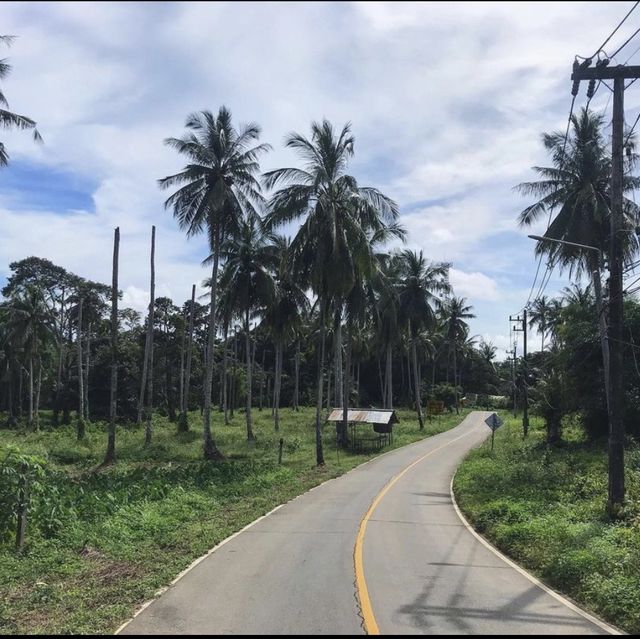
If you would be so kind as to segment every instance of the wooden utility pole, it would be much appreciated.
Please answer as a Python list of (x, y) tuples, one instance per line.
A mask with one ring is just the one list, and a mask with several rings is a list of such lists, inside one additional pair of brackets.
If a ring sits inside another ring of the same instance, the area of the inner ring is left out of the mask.
[(147, 364), (147, 402), (146, 415), (145, 438), (145, 447), (150, 446), (152, 441), (153, 423), (152, 425), (153, 402), (154, 353), (153, 339), (154, 335), (155, 295), (155, 234), (156, 228), (154, 224), (152, 227), (150, 260), (150, 297), (147, 332), (145, 353), (145, 357)]
[[(523, 434), (525, 438), (528, 436), (529, 428), (528, 401), (528, 381), (527, 344), (527, 312), (525, 308), (522, 318), (518, 315), (516, 318), (510, 316), (509, 321), (517, 323), (513, 328), (514, 332), (523, 332), (523, 373), (524, 377), (523, 392), (524, 397), (523, 408)], [(515, 366), (515, 346), (514, 348), (514, 368)]]
[(574, 82), (574, 96), (581, 80), (613, 80), (612, 158), (609, 254), (609, 319), (607, 333), (609, 353), (608, 398), (609, 436), (609, 455), (608, 508), (613, 515), (623, 503), (625, 495), (624, 466), (624, 445), (625, 433), (622, 415), (624, 397), (623, 388), (623, 250), (622, 235), (625, 231), (623, 221), (623, 185), (624, 79), (640, 79), (640, 66), (608, 66), (608, 61), (599, 61), (594, 68), (590, 68), (592, 60), (586, 60), (580, 64), (574, 63), (573, 72), (571, 78)]

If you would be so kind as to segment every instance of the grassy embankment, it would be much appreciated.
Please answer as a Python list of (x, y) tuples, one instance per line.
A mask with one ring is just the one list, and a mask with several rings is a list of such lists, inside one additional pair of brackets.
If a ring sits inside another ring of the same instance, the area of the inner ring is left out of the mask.
[(472, 452), (459, 469), (454, 481), (454, 490), (460, 506), (476, 529), (507, 554), (551, 586), (611, 623), (633, 634), (640, 633), (640, 448), (634, 446), (628, 450), (626, 459), (628, 500), (623, 519), (613, 524), (605, 515), (607, 488), (607, 460), (605, 443), (588, 443), (577, 426), (566, 428), (564, 434), (566, 442), (562, 447), (552, 448), (545, 445), (542, 423), (536, 419), (528, 441), (523, 441), (521, 420), (509, 419), (496, 435), (495, 450), (492, 455), (488, 443)]
[[(284, 408), (280, 433), (275, 433), (269, 410), (254, 413), (257, 444), (248, 447), (243, 413), (237, 413), (231, 426), (224, 427), (216, 413), (214, 435), (227, 460), (218, 464), (201, 462), (200, 415), (191, 414), (191, 432), (178, 435), (175, 426), (162, 417), (155, 418), (154, 445), (143, 450), (144, 429), (137, 427), (118, 428), (116, 466), (98, 470), (106, 444), (105, 424), (90, 424), (85, 442), (76, 442), (73, 426), (33, 433), (0, 430), (0, 462), (9, 446), (47, 458), (44, 495), (29, 522), (26, 551), (18, 557), (9, 539), (0, 549), (0, 633), (106, 633), (114, 631), (137, 607), (194, 560), (229, 535), (281, 503), (330, 478), (338, 476), (373, 456), (349, 454), (335, 450), (335, 428), (325, 427), (325, 467), (315, 468), (314, 409), (306, 408), (297, 413)], [(395, 429), (393, 448), (454, 427), (464, 416), (448, 415), (428, 422), (421, 433), (414, 412), (400, 410), (401, 423)], [(277, 463), (279, 436), (284, 438), (283, 465)]]

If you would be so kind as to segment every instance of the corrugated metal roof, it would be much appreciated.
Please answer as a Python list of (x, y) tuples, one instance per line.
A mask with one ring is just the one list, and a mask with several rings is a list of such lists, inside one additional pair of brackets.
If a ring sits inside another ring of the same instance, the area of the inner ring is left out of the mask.
[[(379, 424), (398, 423), (399, 421), (395, 411), (386, 409), (366, 409), (355, 408), (347, 410), (347, 421), (359, 423), (375, 423)], [(343, 421), (343, 408), (332, 409), (332, 411), (327, 419), (331, 422)]]

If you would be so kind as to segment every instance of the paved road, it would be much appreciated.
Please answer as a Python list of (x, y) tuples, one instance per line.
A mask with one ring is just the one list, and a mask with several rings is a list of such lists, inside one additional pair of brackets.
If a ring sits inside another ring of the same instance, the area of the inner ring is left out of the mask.
[(363, 629), (354, 587), (354, 546), (361, 520), (384, 485), (421, 457), (428, 455), (403, 474), (382, 497), (368, 521), (363, 542), (364, 575), (374, 615), (382, 634), (608, 634), (545, 592), (481, 544), (464, 526), (454, 510), (449, 491), (451, 476), (465, 453), (484, 439), (490, 431), (482, 422), (487, 413), (472, 413), (455, 429), (389, 453), (292, 501), (220, 547), (148, 607), (123, 630), (123, 634), (363, 634)]

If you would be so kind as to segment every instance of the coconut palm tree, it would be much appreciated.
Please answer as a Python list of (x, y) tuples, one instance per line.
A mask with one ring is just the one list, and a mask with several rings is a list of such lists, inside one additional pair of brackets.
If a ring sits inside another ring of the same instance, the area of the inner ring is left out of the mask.
[(359, 275), (367, 275), (372, 267), (372, 254), (369, 241), (369, 232), (377, 230), (381, 225), (394, 223), (398, 215), (397, 205), (376, 189), (359, 186), (355, 178), (346, 173), (348, 162), (354, 151), (354, 138), (348, 123), (337, 133), (329, 121), (325, 120), (321, 123), (312, 122), (310, 139), (296, 133), (290, 134), (286, 140), (286, 146), (296, 151), (304, 162), (304, 168), (283, 168), (264, 174), (264, 185), (270, 189), (280, 187), (273, 195), (269, 203), (267, 225), (272, 228), (304, 218), (291, 246), (291, 267), (296, 276), (308, 284), (318, 298), (320, 322), (320, 344), (317, 376), (318, 392), (316, 407), (316, 460), (319, 466), (324, 464), (321, 428), (322, 396), (325, 350), (325, 329), (327, 314), (332, 302), (334, 309), (340, 308)]
[(419, 382), (417, 348), (418, 336), (422, 328), (433, 328), (436, 323), (435, 309), (441, 302), (440, 295), (449, 293), (451, 289), (448, 281), (449, 265), (444, 263), (431, 263), (424, 256), (422, 250), (418, 253), (410, 250), (404, 250), (396, 256), (400, 261), (401, 280), (399, 287), (400, 316), (405, 320), (410, 340), (410, 345), (413, 365), (414, 391), (415, 404), (421, 431), (424, 427), (424, 422), (421, 405)]
[(243, 318), (245, 338), (246, 370), (246, 413), (247, 439), (250, 444), (255, 440), (252, 428), (252, 354), (250, 328), (250, 321), (252, 314), (263, 311), (274, 297), (274, 283), (271, 274), (278, 264), (278, 255), (273, 244), (269, 243), (268, 238), (261, 230), (259, 221), (254, 216), (241, 223), (238, 234), (228, 239), (222, 246), (221, 256), (226, 260), (219, 286), (227, 293), (227, 301), (231, 308), (235, 308)]
[(222, 105), (216, 117), (209, 111), (191, 114), (186, 121), (187, 133), (181, 138), (168, 138), (165, 143), (187, 159), (188, 163), (180, 173), (158, 180), (161, 189), (178, 188), (165, 202), (166, 208), (172, 209), (180, 228), (190, 236), (206, 233), (209, 241), (212, 267), (208, 334), (203, 409), (204, 458), (215, 459), (221, 456), (214, 442), (211, 429), (211, 403), (214, 343), (216, 334), (216, 311), (218, 272), (221, 248), (225, 240), (237, 234), (242, 218), (257, 214), (256, 206), (263, 202), (260, 184), (256, 178), (259, 171), (258, 158), (271, 147), (264, 144), (253, 144), (259, 139), (260, 127), (256, 124), (243, 125), (237, 130), (232, 124), (231, 112)]
[[(8, 101), (0, 89), (0, 127), (7, 129), (29, 129), (33, 131), (33, 137), (36, 142), (41, 142), (42, 138), (36, 128), (36, 122), (28, 117), (17, 114), (8, 110), (9, 106)], [(5, 80), (11, 72), (12, 67), (6, 59), (0, 59), (0, 80)], [(9, 156), (4, 144), (0, 142), (0, 166), (6, 166), (9, 160)], [(4, 35), (0, 37), (0, 43), (10, 47), (16, 36)]]
[(468, 337), (469, 327), (465, 320), (476, 317), (471, 311), (473, 306), (467, 305), (465, 298), (452, 297), (445, 302), (444, 311), (446, 319), (446, 333), (449, 344), (453, 354), (453, 366), (456, 412), (459, 413), (459, 400), (458, 387), (457, 364), (457, 353), (464, 345)]
[(541, 351), (544, 351), (545, 339), (549, 327), (551, 307), (551, 301), (545, 296), (536, 298), (531, 305), (529, 312), (529, 326), (532, 327), (536, 326), (541, 334)]

